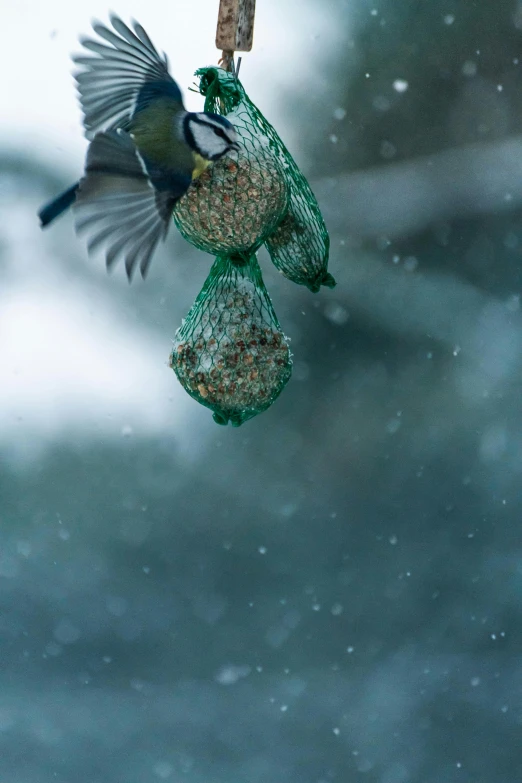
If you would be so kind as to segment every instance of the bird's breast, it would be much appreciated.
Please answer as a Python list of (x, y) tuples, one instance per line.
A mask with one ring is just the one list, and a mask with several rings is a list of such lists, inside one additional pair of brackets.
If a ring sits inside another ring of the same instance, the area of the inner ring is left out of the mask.
[(211, 162), (201, 156), (197, 153), (193, 151), (193, 155), (194, 167), (192, 173), (192, 179), (197, 179), (209, 166)]

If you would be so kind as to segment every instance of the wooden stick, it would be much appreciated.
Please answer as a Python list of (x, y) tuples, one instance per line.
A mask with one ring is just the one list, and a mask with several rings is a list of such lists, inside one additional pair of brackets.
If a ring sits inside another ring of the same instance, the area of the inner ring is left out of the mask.
[(227, 71), (231, 72), (233, 69), (234, 52), (227, 50), (223, 50), (220, 58), (218, 61), (218, 65)]
[(255, 11), (255, 0), (220, 0), (216, 38), (216, 47), (225, 52), (243, 51), (248, 53), (252, 48)]

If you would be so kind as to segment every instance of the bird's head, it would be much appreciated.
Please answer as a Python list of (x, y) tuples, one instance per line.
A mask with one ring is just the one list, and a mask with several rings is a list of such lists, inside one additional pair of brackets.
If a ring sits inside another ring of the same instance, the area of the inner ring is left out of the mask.
[(232, 124), (225, 117), (211, 113), (202, 112), (198, 113), (187, 113), (184, 120), (183, 127), (186, 143), (197, 153), (206, 160), (216, 161), (232, 150), (239, 150), (238, 136)]

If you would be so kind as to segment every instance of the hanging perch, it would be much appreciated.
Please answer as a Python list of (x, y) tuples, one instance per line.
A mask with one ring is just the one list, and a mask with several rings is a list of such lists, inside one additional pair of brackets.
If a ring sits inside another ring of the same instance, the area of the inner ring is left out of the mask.
[(220, 0), (216, 37), (216, 45), (219, 50), (232, 52), (237, 51), (248, 52), (252, 50), (255, 10), (255, 0)]

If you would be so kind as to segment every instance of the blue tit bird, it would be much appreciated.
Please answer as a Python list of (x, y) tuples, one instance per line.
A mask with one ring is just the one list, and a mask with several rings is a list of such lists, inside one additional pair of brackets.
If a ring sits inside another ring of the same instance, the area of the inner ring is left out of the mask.
[(145, 278), (158, 242), (166, 237), (175, 203), (184, 195), (193, 179), (199, 176), (206, 167), (231, 151), (239, 149), (238, 138), (232, 124), (222, 116), (210, 113), (185, 111), (180, 89), (169, 73), (167, 55), (160, 56), (142, 26), (133, 21), (131, 30), (117, 15), (110, 15), (112, 29), (98, 22), (93, 22), (93, 30), (105, 43), (87, 38), (80, 41), (88, 53), (72, 58), (81, 69), (75, 74), (83, 114), (86, 135), (90, 142), (87, 152), (84, 175), (79, 181), (40, 210), (41, 227), (47, 226), (72, 205), (77, 232), (86, 234), (89, 253), (104, 244), (108, 270), (123, 257), (129, 282), (138, 267)]

